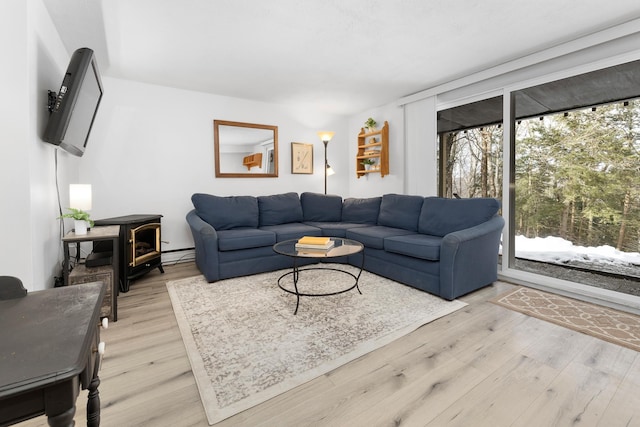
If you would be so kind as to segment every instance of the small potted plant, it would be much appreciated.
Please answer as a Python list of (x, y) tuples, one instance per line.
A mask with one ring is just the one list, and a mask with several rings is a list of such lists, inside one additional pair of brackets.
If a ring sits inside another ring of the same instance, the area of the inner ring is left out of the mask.
[(87, 233), (87, 227), (94, 227), (94, 221), (90, 219), (90, 214), (82, 210), (73, 208), (66, 208), (69, 212), (60, 216), (59, 218), (70, 218), (74, 219), (74, 226), (76, 235), (82, 235)]
[(370, 170), (373, 164), (375, 164), (375, 162), (374, 160), (370, 158), (366, 158), (361, 161), (361, 164), (363, 164), (365, 168), (365, 170)]
[(365, 126), (368, 130), (368, 132), (372, 132), (376, 130), (377, 123), (374, 119), (370, 117), (365, 122)]

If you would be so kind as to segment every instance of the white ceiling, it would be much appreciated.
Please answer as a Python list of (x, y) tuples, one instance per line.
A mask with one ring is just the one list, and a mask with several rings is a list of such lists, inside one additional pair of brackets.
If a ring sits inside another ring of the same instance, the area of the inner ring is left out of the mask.
[(43, 0), (68, 50), (86, 46), (95, 50), (102, 73), (107, 76), (304, 108), (312, 106), (337, 114), (351, 114), (382, 105), (431, 87), (640, 17), (640, 1), (633, 0), (269, 0)]

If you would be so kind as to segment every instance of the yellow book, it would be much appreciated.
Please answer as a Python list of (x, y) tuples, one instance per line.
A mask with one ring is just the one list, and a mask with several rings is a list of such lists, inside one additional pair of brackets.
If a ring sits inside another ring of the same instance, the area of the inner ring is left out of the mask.
[(296, 249), (306, 249), (323, 250), (327, 250), (333, 247), (335, 243), (333, 242), (335, 241), (329, 241), (325, 244), (314, 244), (296, 243), (295, 246)]
[(304, 236), (298, 240), (299, 245), (300, 244), (311, 245), (326, 245), (330, 241), (330, 237), (320, 237), (308, 236)]

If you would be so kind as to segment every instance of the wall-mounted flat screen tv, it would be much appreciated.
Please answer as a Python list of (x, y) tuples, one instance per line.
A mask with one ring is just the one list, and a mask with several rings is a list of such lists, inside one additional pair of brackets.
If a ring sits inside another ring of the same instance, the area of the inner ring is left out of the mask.
[(43, 140), (55, 145), (76, 156), (82, 156), (86, 148), (89, 137), (103, 93), (103, 88), (97, 64), (93, 50), (86, 48), (80, 48), (74, 52), (71, 58), (60, 88), (57, 94), (50, 94), (50, 115), (44, 135)]

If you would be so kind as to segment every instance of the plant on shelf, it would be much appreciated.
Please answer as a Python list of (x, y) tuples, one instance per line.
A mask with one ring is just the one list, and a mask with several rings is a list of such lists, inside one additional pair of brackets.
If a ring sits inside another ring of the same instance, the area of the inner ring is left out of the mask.
[(80, 209), (70, 208), (66, 208), (69, 212), (60, 216), (59, 218), (72, 218), (75, 222), (75, 226), (76, 234), (86, 234), (87, 224), (90, 228), (94, 226), (94, 221), (90, 219), (90, 214)]
[(370, 117), (365, 122), (365, 127), (369, 129), (367, 130), (370, 132), (372, 132), (376, 130), (377, 123), (374, 119)]
[(365, 169), (366, 170), (370, 170), (372, 165), (375, 164), (375, 160), (374, 160), (370, 158), (366, 158), (361, 161), (361, 164), (364, 165)]

